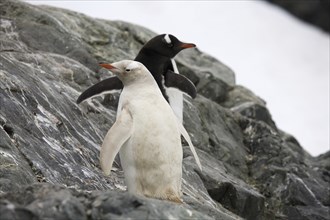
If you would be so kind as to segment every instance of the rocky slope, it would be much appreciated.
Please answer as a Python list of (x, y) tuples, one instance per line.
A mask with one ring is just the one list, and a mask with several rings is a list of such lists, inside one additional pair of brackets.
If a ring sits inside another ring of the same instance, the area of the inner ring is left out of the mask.
[(138, 197), (128, 194), (123, 179), (123, 173), (118, 162), (110, 177), (103, 177), (98, 160), (100, 143), (115, 119), (118, 93), (95, 98), (78, 106), (75, 102), (81, 92), (101, 79), (109, 76), (109, 72), (98, 68), (98, 61), (115, 61), (134, 58), (144, 43), (156, 34), (145, 28), (123, 22), (94, 19), (78, 13), (51, 7), (31, 5), (17, 1), (1, 0), (0, 5), (1, 20), (0, 31), (0, 199), (0, 219), (127, 219), (131, 218), (146, 219), (329, 219), (329, 189), (330, 175), (329, 152), (314, 159), (301, 147), (295, 138), (279, 129), (273, 121), (264, 101), (246, 88), (235, 84), (234, 72), (220, 62), (197, 49), (183, 51), (177, 58), (179, 69), (195, 83), (198, 89), (198, 96), (195, 100), (185, 97), (184, 124), (191, 136), (200, 156), (204, 171), (199, 172), (188, 148), (184, 147), (183, 185), (184, 205), (179, 205), (164, 201)]

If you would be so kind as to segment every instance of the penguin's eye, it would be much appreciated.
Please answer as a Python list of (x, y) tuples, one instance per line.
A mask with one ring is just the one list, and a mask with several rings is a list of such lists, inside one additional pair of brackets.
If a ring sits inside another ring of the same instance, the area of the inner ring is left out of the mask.
[(168, 43), (167, 46), (171, 48), (173, 47), (173, 44), (172, 43)]
[(130, 72), (131, 70), (132, 69), (127, 69), (129, 68), (125, 69), (126, 72)]

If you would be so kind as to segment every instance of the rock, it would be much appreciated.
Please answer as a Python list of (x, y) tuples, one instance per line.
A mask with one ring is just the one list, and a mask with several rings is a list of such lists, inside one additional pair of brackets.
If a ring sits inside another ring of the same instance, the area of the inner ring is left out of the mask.
[(290, 204), (294, 205), (311, 206), (316, 206), (320, 205), (320, 202), (318, 201), (313, 193), (307, 186), (302, 179), (297, 176), (293, 174), (289, 174), (287, 178), (288, 185), (287, 186), (288, 189), (284, 192), (283, 191), (283, 196), (285, 200), (287, 200)]
[(3, 199), (0, 203), (1, 219), (7, 220), (12, 219), (17, 219), (34, 220), (38, 220), (39, 218), (38, 216), (28, 209), (23, 206), (19, 205), (15, 205), (12, 203), (8, 201), (4, 200)]
[(231, 111), (239, 113), (249, 118), (255, 119), (256, 120), (261, 121), (272, 127), (273, 129), (277, 129), (275, 124), (273, 120), (272, 119), (271, 115), (268, 110), (264, 105), (257, 104), (253, 102), (246, 102), (242, 104), (231, 108)]
[[(14, 135), (14, 130), (11, 124), (9, 124), (0, 116), (0, 127), (1, 125), (0, 134), (0, 160), (1, 164), (0, 169), (0, 193), (11, 191), (15, 191), (19, 189), (22, 185), (26, 185), (31, 184), (37, 181), (37, 178), (34, 174), (29, 164), (30, 161), (27, 160), (17, 147), (17, 143), (12, 139)], [(0, 98), (2, 101), (2, 97), (0, 94)]]
[(184, 124), (190, 134), (201, 160), (203, 171), (199, 170), (189, 149), (184, 144), (183, 175), (183, 205), (131, 195), (127, 193), (122, 170), (117, 157), (110, 177), (105, 177), (99, 168), (99, 148), (106, 133), (115, 120), (119, 92), (94, 98), (77, 106), (76, 99), (86, 88), (102, 79), (110, 76), (109, 72), (102, 70), (96, 65), (100, 61), (114, 61), (133, 58), (145, 42), (156, 34), (146, 28), (120, 21), (109, 21), (91, 18), (82, 14), (62, 9), (45, 6), (35, 6), (16, 0), (2, 0), (0, 4), (1, 21), (0, 30), (0, 201), (1, 219), (128, 219), (132, 218), (169, 219), (177, 218), (218, 219), (328, 219), (330, 200), (326, 194), (329, 184), (329, 153), (314, 158), (307, 153), (293, 136), (277, 128), (271, 117), (265, 102), (251, 91), (235, 84), (235, 75), (229, 68), (210, 56), (196, 49), (182, 51), (176, 59), (181, 72), (192, 80), (198, 88), (198, 97), (194, 100), (185, 96), (184, 105)]
[(317, 219), (329, 219), (329, 213), (325, 208), (317, 207), (310, 209), (310, 208), (305, 206), (301, 206), (297, 205), (298, 206), (290, 206), (284, 207), (284, 212), (289, 220), (298, 220)]
[(256, 189), (252, 187), (242, 180), (234, 177), (227, 170), (222, 163), (215, 159), (209, 155), (203, 152), (199, 152), (200, 158), (204, 161), (208, 161), (203, 168), (203, 172), (200, 172), (199, 174), (208, 192), (212, 198), (222, 204), (226, 208), (240, 216), (244, 217), (246, 219), (263, 219), (264, 198)]
[[(315, 166), (314, 170), (315, 170), (321, 175), (323, 180), (327, 182), (330, 182), (330, 151), (329, 151), (326, 153), (322, 154), (315, 158), (312, 158), (314, 162)], [(330, 206), (330, 202), (326, 204), (329, 206)]]
[(277, 128), (275, 123), (272, 119), (272, 117), (266, 106), (266, 102), (256, 95), (251, 91), (241, 86), (236, 85), (230, 88), (226, 94), (226, 97), (219, 103), (220, 105), (230, 109), (232, 111), (253, 119), (264, 122), (276, 130)]
[(199, 96), (190, 103), (185, 102), (185, 109), (190, 109), (184, 113), (184, 124), (191, 136), (194, 145), (224, 162), (226, 168), (236, 175), (241, 177), (248, 174), (248, 169), (245, 162), (246, 153), (243, 141), (243, 134), (241, 129), (234, 117), (233, 113), (227, 109), (222, 107), (214, 102), (201, 96)]
[(180, 68), (180, 73), (187, 76), (192, 78), (196, 77), (200, 79), (204, 77), (213, 77), (213, 79), (219, 79), (228, 85), (231, 86), (235, 85), (235, 76), (233, 71), (222, 63), (213, 57), (212, 57), (207, 54), (202, 52), (198, 48), (194, 50), (187, 50), (183, 53), (179, 53), (176, 57), (178, 63), (178, 67), (183, 66), (186, 68)]
[[(14, 216), (18, 219), (69, 219), (73, 220), (80, 219), (133, 219), (170, 219), (174, 217), (182, 219), (192, 218), (193, 219), (214, 219), (201, 213), (193, 210), (187, 205), (180, 205), (170, 202), (134, 196), (126, 192), (110, 191), (95, 191), (91, 192), (85, 191), (79, 191), (61, 186), (52, 185), (52, 184), (43, 183), (31, 185), (14, 192), (6, 194), (6, 199), (12, 200), (9, 202), (4, 200), (0, 207), (2, 215), (0, 219), (8, 219)], [(234, 219), (229, 216), (225, 219)]]
[(130, 195), (127, 193), (109, 192), (105, 192), (96, 197), (92, 205), (92, 219), (118, 219), (116, 218), (125, 219), (172, 219), (170, 218), (186, 219), (190, 218), (195, 219), (213, 219), (210, 217), (206, 216), (203, 214), (190, 209), (188, 206), (178, 205), (174, 203), (159, 200), (143, 198), (132, 195)]
[(232, 108), (236, 106), (238, 106), (247, 102), (249, 102), (257, 104), (264, 106), (266, 105), (266, 102), (256, 95), (251, 91), (248, 89), (238, 85), (234, 85), (236, 86), (231, 87), (226, 94), (226, 96), (225, 100), (220, 103), (218, 103), (227, 108)]
[(229, 89), (231, 87), (220, 79), (215, 78), (212, 74), (208, 73), (205, 73), (199, 80), (199, 82), (197, 86), (197, 89), (198, 93), (218, 103), (220, 103), (224, 101)]
[[(327, 191), (329, 183), (323, 179), (320, 173), (316, 172), (309, 155), (299, 146), (299, 143), (282, 132), (278, 132), (264, 123), (252, 120), (244, 117), (240, 117), (240, 123), (244, 132), (245, 139), (244, 142), (249, 149), (249, 174), (261, 194), (265, 196), (266, 200), (269, 205), (265, 215), (268, 216), (268, 212), (272, 212), (276, 209), (281, 212), (276, 214), (278, 218), (288, 219), (289, 215), (287, 207), (291, 207), (290, 210), (294, 210), (296, 216), (304, 216), (309, 209), (309, 213), (315, 213), (319, 212), (317, 219), (326, 219), (324, 213), (329, 213), (328, 196), (320, 195)], [(315, 218), (314, 214), (310, 214), (306, 219), (311, 219)], [(304, 205), (303, 209), (299, 206)]]

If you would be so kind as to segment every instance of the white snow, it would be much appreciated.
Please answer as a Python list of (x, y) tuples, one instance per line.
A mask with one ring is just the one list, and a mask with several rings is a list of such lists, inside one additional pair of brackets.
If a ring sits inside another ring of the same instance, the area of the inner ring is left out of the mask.
[(281, 9), (262, 1), (122, 1), (33, 1), (28, 2), (35, 4), (46, 4), (81, 12), (93, 17), (115, 20), (122, 20), (144, 26), (160, 34), (165, 33), (171, 33), (183, 41), (196, 43), (199, 49), (212, 55), (233, 69), (236, 74), (237, 83), (250, 89), (265, 100), (278, 127), (295, 136), (304, 148), (314, 156), (329, 150), (329, 34), (298, 20)]

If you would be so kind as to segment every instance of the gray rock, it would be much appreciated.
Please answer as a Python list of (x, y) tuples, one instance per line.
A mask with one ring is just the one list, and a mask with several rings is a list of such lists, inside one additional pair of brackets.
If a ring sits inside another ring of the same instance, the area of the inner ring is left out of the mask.
[[(326, 153), (322, 154), (315, 158), (312, 158), (312, 159), (314, 163), (315, 168), (313, 169), (315, 170), (321, 175), (323, 180), (327, 182), (330, 182), (330, 151), (329, 151)], [(326, 204), (329, 206), (330, 206), (330, 200), (329, 203)]]
[[(58, 186), (46, 183), (36, 184), (24, 187), (14, 192), (7, 193), (0, 196), (0, 200), (4, 197), (10, 200), (1, 200), (0, 209), (2, 211), (1, 219), (93, 219), (170, 219), (174, 218), (185, 219), (215, 219), (200, 212), (196, 211), (188, 204), (178, 204), (166, 201), (158, 200), (132, 195), (126, 192), (116, 191), (94, 191), (90, 192), (67, 188), (62, 186)], [(218, 211), (218, 217), (225, 220), (241, 219), (229, 212), (222, 213)]]
[(310, 219), (321, 220), (325, 220), (329, 219), (329, 214), (328, 210), (324, 207), (314, 207), (311, 209), (310, 207), (306, 206), (294, 205), (296, 206), (288, 206), (284, 207), (284, 213), (286, 214), (287, 218), (287, 219), (298, 220), (306, 220)]
[(250, 102), (264, 106), (266, 105), (266, 102), (262, 99), (256, 95), (251, 91), (248, 89), (244, 87), (239, 85), (234, 85), (236, 86), (231, 87), (227, 93), (226, 95), (226, 99), (220, 103), (221, 105), (227, 108), (232, 108), (236, 106), (238, 106), (247, 102)]
[(204, 215), (191, 209), (186, 205), (180, 205), (173, 203), (165, 201), (158, 200), (139, 197), (127, 193), (109, 192), (99, 193), (99, 197), (96, 197), (92, 205), (92, 219), (111, 219), (115, 218), (126, 219), (170, 219), (174, 218), (183, 219), (211, 219), (213, 218)]
[[(14, 130), (11, 124), (7, 123), (0, 114), (0, 127), (1, 125), (0, 134), (0, 181), (0, 194), (9, 191), (15, 191), (23, 185), (31, 184), (37, 181), (37, 176), (34, 175), (34, 173), (29, 164), (31, 162), (24, 157), (14, 140)], [(2, 101), (2, 96), (0, 96), (0, 97)]]
[(277, 129), (271, 115), (266, 106), (266, 102), (256, 95), (251, 91), (241, 86), (235, 86), (230, 88), (228, 92), (226, 93), (226, 97), (219, 104), (223, 106), (230, 109), (232, 111), (253, 119), (264, 122), (273, 128)]
[(247, 175), (248, 171), (245, 161), (246, 153), (243, 141), (243, 134), (239, 125), (235, 119), (233, 113), (227, 109), (222, 107), (214, 102), (201, 96), (199, 96), (190, 103), (185, 101), (185, 109), (189, 109), (189, 111), (184, 112), (184, 124), (191, 136), (194, 144), (199, 148), (215, 157), (215, 158), (224, 162), (226, 168), (236, 175), (241, 176)]
[(206, 153), (200, 151), (199, 154), (202, 161), (207, 161), (203, 168), (203, 172), (200, 172), (199, 174), (208, 192), (212, 198), (222, 204), (226, 208), (240, 216), (244, 217), (246, 219), (263, 219), (264, 198), (257, 190), (246, 183), (243, 180), (236, 178), (229, 173), (223, 164), (217, 160)]
[(198, 93), (218, 103), (220, 103), (224, 101), (229, 90), (230, 86), (224, 82), (220, 79), (215, 78), (212, 74), (208, 73), (206, 73), (199, 79), (199, 83), (197, 85), (197, 89)]
[(198, 49), (193, 50), (187, 50), (177, 55), (178, 67), (182, 65), (186, 67), (181, 70), (181, 67), (179, 72), (189, 77), (191, 74), (200, 79), (204, 77), (211, 77), (214, 79), (218, 79), (222, 81), (226, 84), (230, 86), (235, 86), (235, 76), (233, 71), (228, 67), (213, 57), (212, 57), (207, 54), (202, 52)]
[(52, 185), (44, 184), (39, 184), (23, 189), (26, 191), (23, 195), (29, 194), (29, 197), (23, 196), (23, 202), (20, 198), (20, 203), (26, 204), (26, 208), (34, 212), (41, 219), (68, 219), (73, 220), (78, 219), (87, 220), (87, 214), (84, 205), (80, 202), (81, 198), (78, 198), (71, 193), (70, 190), (60, 187)]
[(16, 205), (6, 200), (1, 200), (0, 203), (0, 212), (1, 214), (0, 219), (3, 220), (18, 220), (22, 219), (27, 220), (38, 220), (39, 218), (38, 216), (28, 209), (23, 206), (19, 205)]
[(273, 120), (272, 119), (271, 115), (268, 110), (264, 105), (257, 104), (253, 102), (246, 102), (242, 104), (231, 108), (231, 111), (239, 113), (249, 118), (255, 119), (256, 120), (261, 121), (272, 127), (273, 129), (277, 129), (277, 128)]
[[(241, 117), (239, 120), (245, 135), (245, 144), (249, 149), (249, 169), (250, 178), (256, 183), (260, 193), (264, 195), (269, 205), (266, 210), (266, 217), (271, 212), (277, 211), (276, 217), (286, 219), (290, 216), (287, 207), (291, 207), (290, 210), (294, 210), (296, 216), (304, 216), (306, 213), (306, 219), (311, 219), (315, 218), (315, 213), (319, 213), (318, 219), (326, 219), (324, 213), (329, 213), (328, 196), (323, 194), (328, 190), (329, 182), (323, 179), (320, 173), (316, 172), (308, 154), (300, 147), (298, 142), (291, 138), (288, 138), (288, 135), (282, 132), (278, 132), (264, 123)], [(299, 206), (304, 205), (304, 210)]]
[(45, 6), (34, 6), (20, 1), (2, 0), (0, 4), (1, 21), (0, 29), (0, 219), (114, 219), (147, 218), (246, 219), (328, 219), (330, 197), (326, 194), (329, 184), (329, 153), (313, 158), (303, 149), (295, 138), (276, 127), (264, 101), (244, 87), (235, 85), (235, 75), (229, 68), (210, 56), (196, 49), (182, 51), (176, 59), (181, 72), (192, 80), (198, 88), (198, 97), (194, 100), (185, 96), (184, 123), (200, 156), (204, 171), (199, 171), (189, 149), (184, 145), (183, 180), (184, 205), (129, 195), (126, 191), (122, 170), (117, 157), (110, 177), (104, 177), (99, 166), (99, 148), (106, 133), (115, 120), (119, 93), (94, 98), (79, 105), (75, 104), (77, 96), (89, 86), (111, 74), (97, 66), (98, 61), (114, 61), (133, 58), (145, 42), (156, 34), (146, 28), (120, 21), (109, 21), (91, 18), (76, 12)]

